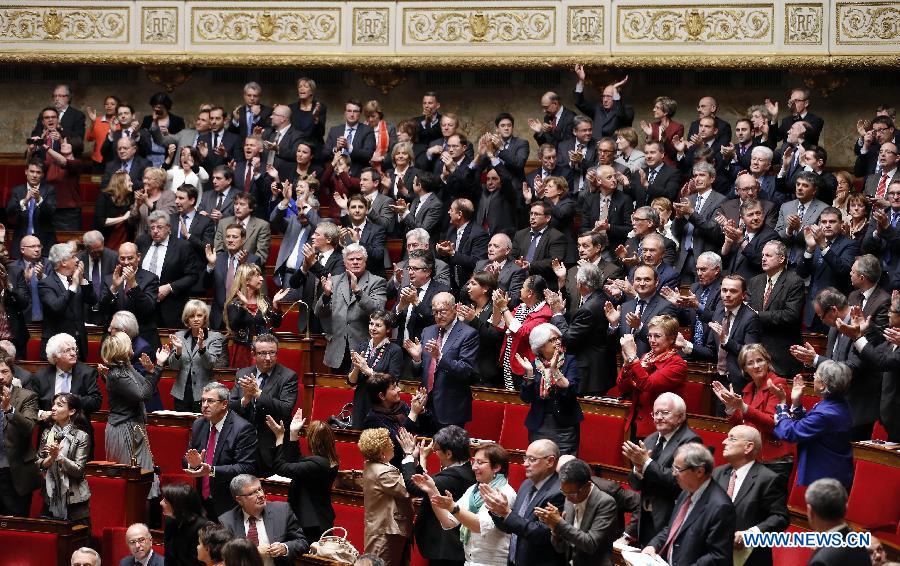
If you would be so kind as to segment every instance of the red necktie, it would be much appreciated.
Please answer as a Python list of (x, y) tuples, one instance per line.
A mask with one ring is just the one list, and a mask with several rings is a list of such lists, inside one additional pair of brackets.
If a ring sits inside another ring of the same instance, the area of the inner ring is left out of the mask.
[(668, 552), (670, 546), (677, 534), (685, 519), (691, 503), (692, 494), (688, 494), (678, 511), (670, 527), (670, 530), (667, 538), (663, 546), (660, 550), (658, 554), (665, 559), (666, 559)]
[(245, 178), (244, 187), (245, 192), (249, 192), (249, 189), (252, 182), (253, 175), (253, 171), (252, 166), (248, 164)]
[(248, 527), (247, 534), (246, 538), (255, 546), (259, 546), (259, 541), (258, 532), (256, 524), (257, 520), (255, 517), (251, 516), (248, 519)]
[(768, 305), (773, 285), (771, 277), (770, 279), (769, 277), (766, 287), (764, 295), (763, 308), (765, 309)]
[[(210, 431), (205, 455), (204, 462), (212, 467), (214, 456), (214, 452), (216, 444), (217, 428), (210, 422)], [(210, 480), (209, 476), (202, 477), (201, 489), (203, 498), (208, 500), (210, 497)]]
[(887, 186), (888, 173), (883, 173), (877, 188), (876, 192), (875, 197), (879, 199), (883, 199), (885, 195)]
[(736, 470), (733, 470), (731, 474), (727, 490), (728, 497), (734, 500), (734, 494), (736, 485), (736, 481), (737, 475)]
[[(431, 392), (434, 386), (434, 381), (436, 369), (437, 362), (436, 357), (432, 356), (430, 362), (428, 372), (428, 380), (427, 391)], [(439, 352), (442, 346), (442, 337), (445, 329), (439, 328), (437, 338), (437, 345)]]

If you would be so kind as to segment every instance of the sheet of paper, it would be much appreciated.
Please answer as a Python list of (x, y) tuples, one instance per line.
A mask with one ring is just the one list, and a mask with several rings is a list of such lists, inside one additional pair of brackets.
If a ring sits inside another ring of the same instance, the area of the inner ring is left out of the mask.
[(652, 555), (642, 554), (641, 552), (623, 551), (622, 556), (626, 563), (632, 566), (667, 566), (667, 562), (658, 555)]

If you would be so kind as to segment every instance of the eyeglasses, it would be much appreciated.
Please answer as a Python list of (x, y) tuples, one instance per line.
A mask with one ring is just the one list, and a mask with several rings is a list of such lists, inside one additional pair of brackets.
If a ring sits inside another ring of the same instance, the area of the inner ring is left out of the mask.
[(445, 314), (450, 312), (454, 310), (452, 309), (446, 308), (442, 308), (440, 309), (432, 309), (432, 313), (435, 314)]
[(139, 538), (131, 539), (126, 542), (130, 545), (137, 545), (142, 544), (150, 540), (146, 537), (141, 537)]
[(886, 155), (890, 154), (897, 155), (899, 154), (895, 151), (883, 149), (878, 152), (879, 155)]
[(259, 358), (275, 358), (277, 355), (277, 351), (273, 351), (275, 352), (257, 352), (256, 351), (255, 356)]
[(263, 487), (259, 485), (259, 487), (246, 494), (239, 494), (235, 496), (239, 497), (249, 497), (264, 493)]
[(428, 271), (428, 269), (429, 268), (425, 267), (407, 266), (407, 270), (410, 271), (421, 272)]
[(535, 463), (539, 461), (550, 457), (549, 455), (547, 456), (537, 456), (527, 455), (524, 457), (524, 461), (528, 463)]
[(203, 405), (209, 405), (222, 402), (225, 400), (223, 400), (218, 399), (202, 398), (200, 402), (202, 406)]
[(654, 411), (651, 413), (652, 417), (656, 418), (657, 417), (666, 417), (670, 416), (673, 412), (666, 410), (660, 410), (658, 411)]
[(77, 353), (77, 347), (72, 346), (74, 347), (70, 347), (59, 350), (60, 353), (64, 354), (73, 353)]
[(879, 128), (873, 127), (872, 130), (873, 132), (878, 133), (886, 131), (892, 128), (885, 127)]
[(680, 467), (673, 465), (672, 468), (673, 473), (678, 474), (682, 473), (689, 470), (696, 468), (696, 466), (692, 466)]

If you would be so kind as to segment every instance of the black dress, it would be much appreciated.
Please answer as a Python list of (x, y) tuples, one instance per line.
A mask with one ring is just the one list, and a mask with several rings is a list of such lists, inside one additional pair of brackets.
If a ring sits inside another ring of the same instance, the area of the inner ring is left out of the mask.
[(166, 517), (164, 528), (165, 562), (166, 566), (203, 566), (204, 563), (197, 558), (198, 535), (200, 529), (211, 521), (204, 517), (196, 517), (191, 520), (183, 521), (178, 521), (172, 518)]
[(288, 502), (299, 522), (307, 541), (312, 542), (318, 541), (323, 532), (333, 527), (335, 515), (331, 498), (331, 488), (338, 474), (338, 466), (330, 466), (327, 459), (319, 455), (302, 456), (297, 442), (287, 440), (275, 449), (274, 472), (291, 479)]
[[(369, 340), (359, 344), (355, 350), (365, 357), (370, 368), (377, 373), (386, 373), (399, 379), (402, 371), (403, 357), (402, 348), (389, 340), (379, 348), (371, 348)], [(359, 372), (354, 393), (351, 421), (352, 429), (363, 429), (363, 422), (371, 407), (371, 403), (366, 384), (368, 377)]]

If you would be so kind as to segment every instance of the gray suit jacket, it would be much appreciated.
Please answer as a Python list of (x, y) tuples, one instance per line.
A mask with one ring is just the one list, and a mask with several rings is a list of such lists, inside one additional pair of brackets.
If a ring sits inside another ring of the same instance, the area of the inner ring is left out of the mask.
[[(385, 228), (388, 234), (393, 233), (396, 222), (397, 216), (390, 207), (396, 201), (392, 198), (378, 192), (373, 200), (369, 211), (367, 215), (368, 220), (380, 225)], [(388, 254), (385, 254), (385, 258), (388, 259)], [(389, 267), (387, 261), (385, 267)]]
[[(243, 247), (249, 254), (256, 254), (264, 263), (267, 261), (270, 247), (271, 235), (270, 223), (266, 221), (251, 215), (248, 219), (247, 233)], [(228, 226), (239, 221), (232, 215), (222, 219), (218, 224), (215, 235), (214, 248), (216, 252), (225, 251), (225, 232)]]
[[(270, 543), (279, 542), (285, 544), (288, 550), (288, 555), (274, 559), (275, 564), (279, 566), (286, 566), (291, 564), (309, 549), (309, 545), (304, 536), (298, 521), (286, 502), (268, 501), (262, 515), (262, 520)], [(236, 507), (219, 516), (219, 522), (224, 526), (229, 527), (236, 536), (245, 538), (244, 517), (241, 507)]]
[(780, 238), (784, 241), (789, 250), (789, 264), (795, 263), (805, 250), (805, 241), (802, 228), (808, 225), (816, 224), (822, 211), (829, 205), (815, 198), (807, 203), (802, 222), (801, 229), (790, 235), (787, 232), (787, 217), (791, 215), (796, 215), (798, 211), (799, 200), (795, 199), (785, 203), (780, 207), (776, 228)]
[[(695, 210), (688, 218), (675, 218), (672, 228), (673, 234), (679, 241), (679, 255), (674, 266), (677, 272), (682, 273), (687, 260), (688, 252), (685, 248), (688, 222), (693, 225), (692, 240), (693, 258), (696, 259), (702, 252), (709, 251), (719, 253), (724, 241), (724, 234), (715, 219), (715, 214), (725, 200), (724, 196), (711, 189), (704, 197), (701, 210)], [(688, 197), (691, 206), (695, 208), (699, 196), (695, 194)], [(694, 265), (689, 265), (687, 269), (692, 269)]]
[(316, 301), (314, 312), (321, 322), (328, 341), (324, 358), (324, 364), (335, 369), (340, 366), (347, 350), (368, 339), (368, 317), (373, 311), (386, 308), (386, 283), (384, 279), (365, 271), (358, 281), (358, 292), (355, 296), (350, 290), (348, 274), (344, 273), (332, 278), (332, 296), (323, 295)]
[(432, 243), (440, 241), (440, 233), (441, 215), (444, 205), (436, 193), (432, 193), (420, 208), (420, 197), (415, 197), (409, 207), (410, 213), (400, 220), (401, 228), (407, 232), (414, 228), (423, 228), (430, 234)]
[[(865, 196), (874, 197), (877, 191), (878, 186), (881, 180), (881, 175), (873, 172), (865, 177), (864, 182), (864, 187), (863, 191)], [(900, 179), (898, 176), (898, 171), (895, 170), (893, 176), (889, 175), (888, 180), (888, 186), (894, 179)]]
[(204, 386), (213, 380), (213, 368), (224, 367), (227, 363), (227, 354), (225, 354), (225, 337), (220, 333), (213, 330), (205, 330), (205, 352), (200, 354), (196, 344), (192, 345), (190, 330), (183, 330), (176, 333), (176, 336), (182, 340), (183, 345), (182, 356), (176, 357), (174, 353), (168, 357), (167, 365), (171, 368), (180, 370), (171, 390), (173, 397), (183, 401), (186, 384), (189, 377), (192, 383), (192, 399), (199, 400)]
[[(512, 259), (508, 259), (500, 271), (498, 284), (500, 288), (506, 291), (509, 297), (511, 306), (519, 304), (519, 295), (524, 282), (528, 275), (526, 271), (515, 263)], [(484, 270), (485, 266), (492, 262), (487, 259), (478, 261), (475, 270), (476, 272)]]
[(616, 502), (611, 496), (594, 485), (587, 499), (585, 509), (578, 528), (574, 528), (575, 506), (566, 499), (563, 515), (563, 519), (552, 533), (551, 541), (556, 551), (566, 554), (567, 563), (571, 562), (575, 566), (611, 565), (612, 541), (619, 536), (621, 529), (618, 523)]
[(276, 207), (270, 217), (270, 227), (284, 234), (277, 258), (275, 262), (274, 281), (277, 286), (284, 287), (288, 285), (288, 281), (284, 277), (284, 271), (288, 267), (285, 263), (289, 258), (303, 229), (306, 228), (305, 241), (311, 244), (311, 235), (319, 221), (319, 215), (313, 209), (308, 212), (308, 225), (302, 226), (296, 215), (285, 220), (285, 211)]

